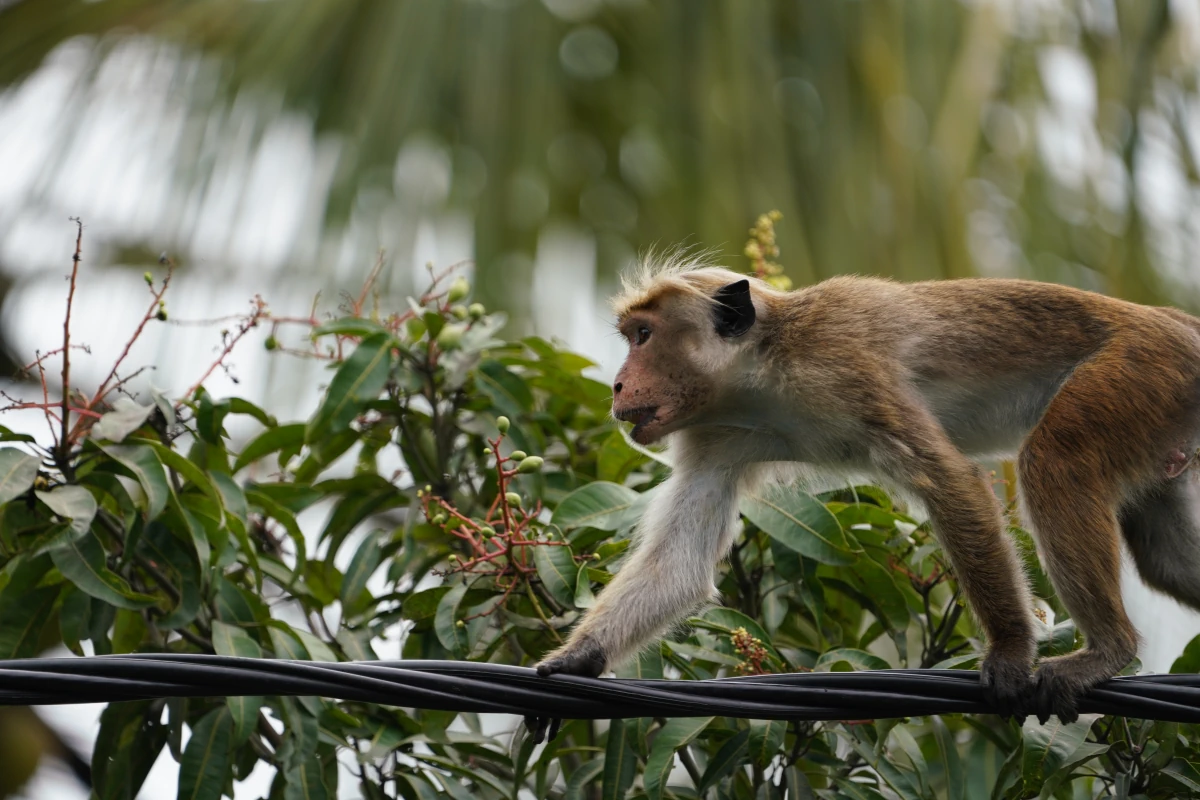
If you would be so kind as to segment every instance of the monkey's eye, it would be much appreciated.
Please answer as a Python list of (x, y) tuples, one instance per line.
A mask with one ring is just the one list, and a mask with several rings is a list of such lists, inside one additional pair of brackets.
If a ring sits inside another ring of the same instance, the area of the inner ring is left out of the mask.
[(637, 330), (635, 336), (635, 345), (643, 345), (650, 338), (651, 332), (649, 328), (645, 326), (640, 326)]

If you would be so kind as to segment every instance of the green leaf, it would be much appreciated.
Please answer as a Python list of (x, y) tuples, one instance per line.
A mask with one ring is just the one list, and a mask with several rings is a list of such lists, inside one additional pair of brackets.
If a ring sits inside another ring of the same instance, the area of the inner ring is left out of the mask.
[(1067, 762), (1084, 741), (1092, 725), (1101, 716), (1097, 714), (1081, 714), (1078, 721), (1065, 725), (1056, 717), (1052, 717), (1044, 726), (1033, 717), (1027, 718), (1022, 727), (1022, 736), (1024, 743), (1021, 771), (1026, 787), (1038, 786)]
[(62, 574), (80, 589), (93, 597), (118, 608), (139, 609), (153, 605), (157, 602), (155, 597), (133, 591), (125, 580), (107, 568), (104, 550), (96, 536), (90, 532), (78, 540), (68, 542), (50, 552), (50, 556)]
[(1196, 636), (1187, 644), (1182, 653), (1173, 663), (1170, 669), (1171, 674), (1193, 674), (1200, 673), (1200, 636)]
[(586, 564), (579, 566), (576, 578), (573, 600), (574, 606), (579, 609), (586, 609), (594, 605), (595, 597), (591, 587), (591, 581), (588, 568)]
[(385, 534), (381, 531), (377, 531), (364, 539), (355, 552), (343, 578), (340, 590), (340, 596), (345, 613), (352, 617), (369, 607), (372, 599), (366, 588), (368, 581), (378, 568), (383, 558), (383, 551), (381, 547), (381, 540)]
[(35, 493), (39, 500), (58, 516), (71, 520), (70, 529), (73, 535), (77, 538), (87, 533), (98, 511), (98, 504), (91, 492), (81, 486), (73, 485), (61, 485), (50, 491), (36, 491)]
[(646, 762), (643, 778), (647, 796), (653, 800), (661, 800), (673, 765), (676, 751), (685, 746), (708, 726), (715, 717), (702, 718), (676, 718), (668, 720), (655, 738)]
[(830, 671), (833, 666), (840, 663), (848, 663), (855, 671), (866, 670), (891, 669), (891, 665), (885, 660), (880, 657), (856, 648), (837, 648), (821, 654), (814, 667), (814, 671)]
[(44, 628), (60, 592), (60, 586), (38, 586), (51, 567), (50, 558), (43, 556), (35, 558), (20, 557), (14, 566), (10, 561), (11, 575), (7, 584), (0, 593), (0, 658), (7, 659), (36, 656)]
[(945, 794), (946, 800), (963, 800), (966, 796), (966, 778), (955, 738), (940, 716), (931, 716), (931, 722), (945, 776)]
[(309, 660), (309, 654), (295, 634), (295, 630), (282, 621), (273, 620), (269, 623), (268, 632), (275, 658), (279, 659), (302, 660)]
[(627, 512), (638, 498), (638, 493), (626, 487), (613, 483), (598, 481), (586, 485), (568, 494), (559, 504), (552, 516), (551, 523), (565, 530), (581, 527), (588, 527), (604, 530), (615, 530), (622, 525)]
[(305, 423), (294, 423), (271, 428), (264, 431), (246, 445), (239, 454), (233, 466), (233, 472), (237, 472), (267, 455), (289, 448), (298, 448), (304, 444), (306, 427)]
[(1181, 787), (1192, 796), (1200, 796), (1200, 772), (1194, 764), (1182, 758), (1176, 758), (1158, 773)]
[(211, 711), (192, 727), (192, 734), (184, 751), (180, 767), (177, 800), (219, 800), (230, 774), (231, 764), (232, 729), (233, 724), (231, 715), (226, 705)]
[(171, 494), (163, 466), (152, 449), (144, 445), (99, 445), (104, 452), (131, 472), (144, 491), (147, 503), (145, 514), (147, 520), (156, 518), (164, 509)]
[(92, 757), (92, 781), (94, 797), (104, 800), (131, 800), (139, 795), (143, 783), (168, 738), (169, 727), (161, 721), (161, 706), (154, 706), (155, 701), (134, 701), (110, 704), (100, 715), (100, 724)]
[(700, 786), (696, 788), (701, 795), (741, 764), (747, 751), (750, 734), (750, 729), (742, 729), (727, 740), (709, 760), (700, 781)]
[(743, 495), (740, 505), (742, 514), (770, 536), (795, 552), (823, 563), (835, 565), (847, 565), (855, 562), (858, 546), (851, 536), (843, 530), (835, 515), (814, 497), (795, 488), (775, 487), (763, 493)]
[(584, 763), (572, 773), (567, 783), (563, 796), (563, 800), (585, 800), (585, 790), (588, 784), (595, 780), (603, 772), (605, 761), (603, 757), (594, 757)]
[(341, 335), (363, 337), (363, 338), (378, 335), (390, 335), (390, 331), (380, 323), (367, 319), (352, 317), (346, 317), (325, 323), (315, 328), (312, 332), (312, 336)]
[(604, 758), (604, 766), (601, 793), (602, 800), (623, 800), (633, 782), (637, 768), (637, 757), (627, 740), (626, 726), (618, 721), (613, 721), (609, 727)]
[(93, 437), (118, 443), (143, 426), (155, 409), (154, 405), (142, 406), (125, 395), (117, 398), (113, 404), (114, 410), (103, 414), (93, 427), (91, 433)]
[[(217, 620), (212, 620), (212, 639), (214, 648), (218, 655), (250, 658), (262, 658), (262, 650), (256, 641), (243, 629)], [(236, 744), (245, 743), (257, 724), (258, 714), (264, 699), (258, 696), (226, 696), (226, 703), (233, 720), (233, 739)]]
[(386, 383), (392, 365), (391, 352), (397, 341), (388, 333), (378, 333), (363, 340), (351, 355), (338, 368), (330, 384), (323, 403), (308, 424), (305, 434), (305, 442), (312, 443), (348, 428), (360, 411), (362, 404), (376, 398)]
[[(1047, 778), (1040, 791), (1038, 796), (1040, 800), (1049, 800), (1062, 785), (1072, 780), (1076, 769), (1106, 753), (1112, 745), (1085, 741), (1063, 762)], [(1158, 774), (1163, 774), (1168, 771), (1170, 767), (1166, 767), (1161, 770), (1153, 770)], [(1200, 782), (1189, 788), (1200, 789)]]
[(535, 563), (539, 577), (548, 591), (555, 600), (567, 610), (573, 606), (578, 569), (569, 545), (545, 545), (533, 547)]
[(749, 757), (760, 767), (765, 768), (779, 751), (783, 743), (787, 727), (787, 722), (780, 720), (751, 722), (749, 740)]
[(454, 585), (441, 598), (438, 604), (434, 622), (434, 629), (439, 642), (448, 650), (460, 657), (465, 656), (468, 645), (466, 630), (455, 625), (459, 619), (458, 606), (468, 588), (465, 582)]
[(31, 488), (36, 480), (40, 462), (38, 458), (15, 448), (1, 448), (0, 453), (0, 505), (19, 497)]
[(317, 758), (309, 758), (296, 765), (286, 773), (285, 778), (284, 800), (327, 800), (331, 795), (328, 787), (324, 781), (324, 770), (321, 761)]

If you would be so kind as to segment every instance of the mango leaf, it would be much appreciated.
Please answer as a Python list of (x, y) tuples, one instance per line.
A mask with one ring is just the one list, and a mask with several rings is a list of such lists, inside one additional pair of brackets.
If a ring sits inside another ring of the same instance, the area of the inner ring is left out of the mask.
[(1200, 673), (1200, 636), (1196, 636), (1184, 647), (1182, 654), (1171, 664), (1170, 673), (1175, 674), (1191, 674)]
[(268, 428), (248, 443), (239, 454), (233, 466), (233, 472), (235, 473), (265, 456), (287, 448), (298, 448), (304, 444), (306, 427), (305, 423), (297, 423)]
[(750, 729), (742, 729), (727, 740), (709, 760), (702, 776), (700, 784), (697, 790), (702, 795), (720, 780), (731, 772), (743, 762), (748, 746), (750, 735)]
[(578, 570), (569, 545), (562, 545), (533, 546), (535, 563), (539, 577), (550, 594), (564, 609), (569, 609), (573, 606)]
[(207, 713), (192, 729), (192, 734), (184, 751), (180, 766), (177, 796), (178, 800), (219, 800), (231, 769), (231, 754), (233, 721), (228, 708), (223, 706)]
[(36, 655), (44, 627), (52, 611), (60, 591), (60, 586), (37, 586), (52, 566), (49, 558), (43, 556), (36, 558), (20, 557), (15, 565), (10, 561), (11, 576), (7, 584), (0, 593), (0, 658), (5, 659), (31, 657)]
[(468, 589), (467, 585), (464, 581), (453, 586), (441, 598), (438, 604), (434, 622), (434, 629), (439, 642), (448, 650), (457, 655), (462, 656), (466, 654), (468, 643), (465, 628), (459, 627), (455, 624), (459, 621), (459, 604)]
[(940, 716), (931, 716), (931, 721), (945, 775), (946, 800), (963, 800), (966, 796), (966, 778), (955, 738)]
[(157, 598), (133, 591), (125, 580), (107, 568), (104, 550), (96, 536), (89, 532), (79, 540), (68, 542), (50, 552), (50, 556), (62, 574), (80, 589), (93, 597), (118, 608), (141, 609), (155, 604)]
[[(262, 649), (255, 640), (242, 628), (217, 620), (212, 620), (212, 636), (213, 646), (218, 655), (251, 658), (262, 658)], [(233, 738), (235, 743), (240, 744), (247, 739), (257, 723), (258, 713), (263, 703), (263, 698), (255, 696), (227, 696), (226, 702), (233, 720)]]
[(378, 568), (384, 555), (381, 546), (382, 531), (376, 531), (370, 535), (360, 544), (347, 568), (341, 584), (340, 596), (346, 615), (354, 616), (369, 607), (372, 599), (366, 589), (368, 581)]
[(656, 736), (647, 759), (643, 778), (647, 796), (653, 800), (661, 800), (673, 765), (676, 751), (685, 746), (709, 725), (715, 717), (669, 719)]
[(71, 520), (70, 529), (74, 537), (80, 537), (89, 530), (98, 510), (98, 505), (94, 496), (85, 487), (74, 485), (61, 485), (50, 491), (35, 491), (36, 497), (58, 516)]
[(821, 654), (814, 667), (814, 671), (830, 671), (833, 666), (839, 663), (847, 663), (856, 671), (865, 670), (890, 669), (891, 665), (885, 660), (877, 656), (856, 648), (837, 648)]
[(584, 763), (572, 773), (567, 783), (563, 796), (563, 800), (585, 800), (585, 790), (588, 784), (595, 780), (603, 771), (605, 762), (603, 757), (594, 757)]
[(627, 740), (626, 726), (614, 721), (609, 728), (604, 758), (604, 766), (601, 793), (602, 800), (624, 800), (636, 774), (637, 766), (637, 757)]
[(747, 493), (740, 502), (741, 513), (771, 537), (795, 552), (823, 563), (835, 565), (846, 565), (854, 563), (859, 549), (857, 543), (841, 526), (836, 517), (819, 500), (804, 492), (789, 487), (775, 487), (761, 493)]
[[(1110, 748), (1112, 744), (1103, 744), (1085, 741), (1050, 774), (1042, 786), (1038, 796), (1040, 800), (1049, 800), (1062, 785), (1072, 780), (1074, 771), (1088, 762), (1106, 753)], [(1194, 791), (1200, 790), (1200, 782), (1188, 788)], [(1170, 767), (1160, 770), (1155, 770), (1159, 774), (1165, 774)]]
[(155, 409), (154, 405), (143, 406), (126, 396), (117, 397), (113, 405), (114, 410), (103, 414), (93, 427), (90, 434), (94, 437), (118, 443), (143, 426)]
[(309, 422), (305, 432), (305, 442), (312, 443), (347, 429), (361, 410), (362, 404), (377, 397), (385, 385), (392, 366), (391, 352), (397, 341), (387, 332), (373, 335), (361, 341), (349, 358), (342, 362), (331, 381), (323, 403)]
[(285, 775), (284, 800), (327, 800), (331, 797), (329, 788), (324, 781), (324, 772), (322, 762), (317, 758), (309, 758), (293, 766)]
[(593, 606), (595, 601), (595, 597), (591, 585), (590, 575), (586, 563), (579, 567), (576, 579), (573, 601), (574, 606), (579, 609), (586, 609)]
[(164, 509), (171, 494), (163, 466), (153, 450), (145, 445), (100, 445), (101, 449), (112, 458), (130, 471), (141, 486), (148, 502), (144, 513), (147, 520), (155, 519)]
[(780, 720), (751, 722), (748, 745), (750, 759), (760, 767), (765, 768), (779, 751), (782, 746), (787, 727), (787, 722)]
[(1024, 753), (1022, 758), (1021, 773), (1027, 787), (1039, 786), (1065, 764), (1084, 742), (1092, 724), (1101, 716), (1097, 714), (1084, 714), (1074, 723), (1064, 724), (1056, 717), (1052, 717), (1044, 726), (1033, 717), (1028, 717), (1022, 727), (1022, 738), (1024, 742)]
[(161, 721), (161, 706), (150, 707), (156, 701), (135, 701), (110, 704), (100, 715), (100, 723), (92, 758), (92, 772), (93, 796), (102, 800), (129, 800), (140, 795), (142, 785), (168, 739), (169, 727)]
[(29, 491), (36, 479), (40, 462), (38, 458), (16, 448), (1, 448), (0, 453), (0, 506)]
[(588, 527), (603, 530), (616, 530), (629, 509), (639, 497), (638, 493), (626, 487), (613, 483), (598, 481), (586, 485), (570, 493), (561, 501), (551, 517), (551, 524), (566, 530), (582, 527)]
[(345, 317), (325, 323), (315, 328), (312, 333), (315, 336), (338, 335), (354, 336), (363, 338), (383, 334), (390, 335), (390, 331), (379, 323), (372, 320), (354, 317)]

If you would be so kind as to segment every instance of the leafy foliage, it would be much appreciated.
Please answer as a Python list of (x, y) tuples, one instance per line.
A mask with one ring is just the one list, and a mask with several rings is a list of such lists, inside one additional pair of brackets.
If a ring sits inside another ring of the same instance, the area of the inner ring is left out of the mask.
[[(309, 356), (327, 359), (331, 371), (323, 400), (308, 420), (284, 424), (243, 398), (214, 399), (200, 387), (180, 402), (94, 399), (82, 412), (49, 401), (39, 409), (56, 428), (79, 433), (44, 445), (4, 430), (0, 457), (0, 658), (30, 656), (59, 641), (78, 654), (170, 651), (327, 661), (400, 656), (530, 663), (554, 645), (620, 567), (633, 526), (666, 469), (657, 457), (629, 444), (608, 418), (608, 388), (584, 375), (591, 362), (541, 339), (500, 340), (503, 318), (463, 302), (467, 287), (440, 281), (401, 314), (366, 313), (367, 291), (332, 322), (311, 321)], [(792, 723), (715, 718), (567, 721), (558, 739), (536, 749), (509, 718), (381, 707), (316, 698), (232, 697), (113, 704), (103, 714), (94, 757), (95, 792), (99, 798), (132, 798), (164, 747), (180, 762), (179, 797), (218, 799), (263, 760), (276, 769), (270, 798), (332, 798), (350, 769), (364, 797), (627, 797), (808, 797), (855, 798), (1174, 797), (1200, 788), (1195, 730), (1172, 724), (1086, 717), (1071, 725), (1014, 724), (987, 717)], [(738, 673), (972, 666), (979, 640), (931, 534), (878, 489), (863, 486), (810, 495), (792, 486), (746, 497), (741, 532), (718, 581), (722, 599), (622, 673), (693, 680)], [(1069, 621), (1044, 627), (1046, 653), (1072, 648), (1076, 632)], [(255, 420), (260, 430), (241, 446), (231, 442), (226, 423), (239, 415)], [(257, 304), (255, 324), (289, 325)], [(1179, 669), (1195, 670), (1197, 643), (1180, 660)], [(287, 352), (274, 333), (268, 346)]]

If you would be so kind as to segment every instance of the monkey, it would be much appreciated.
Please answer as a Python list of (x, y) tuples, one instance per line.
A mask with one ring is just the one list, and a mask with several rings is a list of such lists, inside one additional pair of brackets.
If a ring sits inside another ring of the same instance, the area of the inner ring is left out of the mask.
[[(1081, 696), (1125, 667), (1136, 654), (1139, 638), (1124, 609), (1120, 589), (1120, 543), (1123, 538), (1146, 584), (1200, 610), (1200, 484), (1187, 475), (1200, 442), (1200, 320), (1175, 309), (1145, 306), (1066, 286), (1015, 279), (979, 278), (907, 283), (868, 277), (837, 277), (788, 292), (726, 269), (681, 260), (633, 275), (613, 302), (619, 332), (630, 350), (613, 383), (612, 415), (632, 426), (631, 438), (642, 445), (667, 440), (674, 469), (649, 503), (625, 562), (561, 647), (536, 664), (538, 674), (599, 675), (632, 655), (687, 614), (715, 600), (714, 571), (733, 543), (739, 494), (759, 485), (782, 461), (876, 477), (921, 503), (987, 641), (980, 668), (983, 695), (1003, 717), (1076, 720)], [(1052, 584), (1086, 640), (1082, 649), (1036, 662), (1032, 596), (1015, 543), (1005, 533), (1004, 510), (977, 460), (1016, 455), (1019, 506)]]

